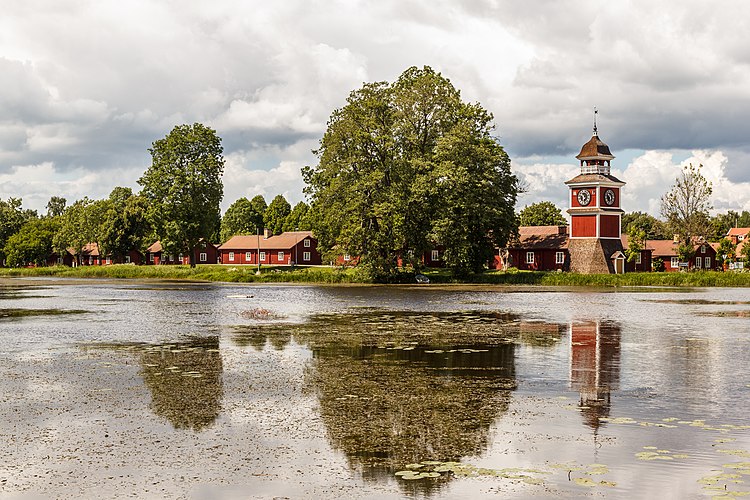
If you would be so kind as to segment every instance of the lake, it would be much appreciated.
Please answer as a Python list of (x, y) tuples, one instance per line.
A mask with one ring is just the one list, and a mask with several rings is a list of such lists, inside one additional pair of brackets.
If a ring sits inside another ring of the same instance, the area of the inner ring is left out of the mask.
[(479, 286), (304, 286), (7, 279), (0, 281), (0, 495), (15, 498), (63, 497), (212, 498), (643, 498), (733, 498), (750, 494), (750, 289), (579, 289)]

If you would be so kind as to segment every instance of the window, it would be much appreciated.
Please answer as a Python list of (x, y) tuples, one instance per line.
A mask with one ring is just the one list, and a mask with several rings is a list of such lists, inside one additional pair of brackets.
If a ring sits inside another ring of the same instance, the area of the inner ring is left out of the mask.
[(563, 264), (564, 262), (565, 257), (564, 252), (556, 252), (556, 264)]
[(59, 264), (63, 264), (64, 260), (63, 261), (63, 257), (58, 257), (57, 259), (57, 263)]
[(154, 254), (152, 253), (150, 254), (149, 255), (149, 261), (153, 263), (154, 261)]
[(106, 264), (109, 265), (111, 264), (111, 259), (112, 258), (108, 257), (106, 259)]
[(529, 264), (533, 264), (534, 262), (534, 252), (527, 252), (526, 255), (526, 263)]
[(706, 247), (707, 246), (703, 245), (701, 247), (701, 254), (705, 254), (706, 252)]
[(309, 248), (311, 245), (311, 241), (309, 239), (305, 239), (303, 245), (305, 248)]
[(739, 235), (738, 237), (738, 241), (743, 241), (744, 239), (744, 235)]
[(251, 260), (251, 252), (246, 252), (245, 259), (246, 261), (250, 262)]
[(89, 265), (92, 265), (93, 263), (93, 257), (91, 256), (90, 255), (88, 261)]
[(234, 261), (234, 259), (235, 255), (234, 252), (229, 252), (229, 261)]
[(678, 268), (679, 266), (679, 258), (677, 257), (671, 257), (670, 267), (673, 268)]
[(199, 258), (201, 262), (206, 262), (207, 260), (207, 254), (205, 253), (200, 253)]
[(343, 256), (343, 260), (346, 261), (350, 261), (351, 258), (349, 254), (346, 254)]
[(178, 258), (180, 263), (182, 263), (184, 258), (182, 253), (180, 253)]
[(131, 262), (131, 257), (128, 255), (126, 255), (125, 258), (125, 262), (126, 264), (130, 264)]
[(260, 261), (264, 262), (266, 259), (266, 253), (265, 251), (261, 251), (260, 254)]
[(304, 252), (303, 253), (303, 261), (310, 261), (311, 255), (312, 254), (308, 251)]
[(710, 269), (711, 267), (711, 258), (709, 257), (705, 257), (704, 261), (705, 263), (705, 267), (706, 269)]
[(431, 260), (434, 261), (438, 261), (440, 260), (439, 251), (437, 250), (432, 250), (431, 253)]
[(277, 258), (279, 262), (282, 262), (285, 258), (285, 254), (283, 251), (279, 251), (277, 255)]
[(695, 267), (697, 268), (701, 268), (702, 266), (702, 258), (700, 257), (696, 257), (695, 262)]
[(640, 251), (636, 256), (635, 263), (637, 264), (641, 264), (642, 262), (642, 257)]

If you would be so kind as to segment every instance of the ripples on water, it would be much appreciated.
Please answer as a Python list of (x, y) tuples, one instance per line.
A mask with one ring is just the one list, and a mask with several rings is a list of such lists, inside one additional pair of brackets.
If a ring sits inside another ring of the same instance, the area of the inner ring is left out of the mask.
[(587, 290), (481, 287), (376, 287), (248, 286), (171, 283), (151, 284), (14, 280), (0, 283), (0, 375), (4, 380), (0, 430), (8, 446), (1, 452), (0, 492), (30, 491), (36, 494), (77, 497), (101, 490), (116, 496), (266, 496), (474, 498), (499, 494), (518, 498), (592, 495), (623, 498), (701, 498), (709, 494), (738, 495), (750, 490), (750, 444), (747, 429), (750, 387), (747, 315), (750, 311), (750, 291), (742, 289), (680, 290), (651, 289)]

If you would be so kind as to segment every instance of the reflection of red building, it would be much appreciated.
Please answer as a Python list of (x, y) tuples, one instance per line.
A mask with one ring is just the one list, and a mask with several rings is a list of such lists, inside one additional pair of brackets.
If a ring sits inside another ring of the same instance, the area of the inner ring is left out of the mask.
[(599, 428), (600, 422), (598, 418), (608, 416), (610, 408), (610, 393), (619, 388), (620, 358), (620, 328), (618, 324), (611, 322), (591, 321), (571, 324), (571, 366), (570, 373), (571, 387), (580, 392), (580, 404), (587, 425), (595, 429)]

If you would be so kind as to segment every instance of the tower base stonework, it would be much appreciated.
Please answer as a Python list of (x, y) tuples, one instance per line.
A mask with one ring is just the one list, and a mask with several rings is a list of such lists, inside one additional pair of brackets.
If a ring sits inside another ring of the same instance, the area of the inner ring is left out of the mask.
[(570, 271), (582, 274), (613, 274), (616, 272), (614, 263), (612, 258), (618, 251), (623, 252), (622, 242), (618, 239), (581, 239), (571, 238), (568, 242), (568, 249), (570, 257)]

